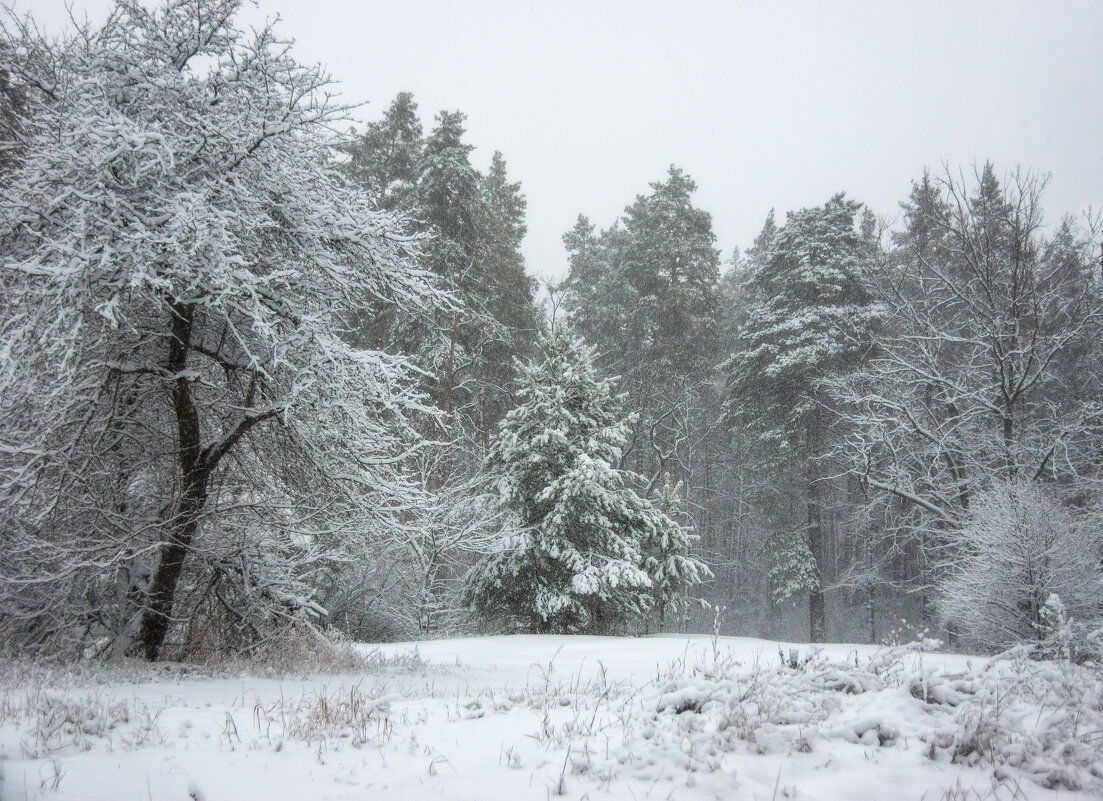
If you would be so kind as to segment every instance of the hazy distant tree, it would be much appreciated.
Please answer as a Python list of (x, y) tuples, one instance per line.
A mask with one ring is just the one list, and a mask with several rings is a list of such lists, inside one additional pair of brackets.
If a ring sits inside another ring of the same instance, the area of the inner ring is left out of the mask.
[(563, 235), (563, 242), (568, 255), (569, 274), (564, 284), (565, 297), (564, 302), (572, 328), (601, 353), (615, 349), (619, 352), (626, 328), (626, 318), (633, 304), (633, 295), (609, 249), (610, 234), (606, 233), (599, 235), (591, 222), (580, 214), (573, 228)]
[(518, 183), (509, 181), (505, 161), (500, 152), (495, 151), (483, 183), (484, 198), (487, 209), (487, 237), (484, 260), (480, 270), (482, 276), (479, 310), (499, 325), (482, 327), (483, 336), (479, 342), (478, 377), (479, 394), (476, 411), (476, 427), (480, 440), (486, 445), (490, 433), (511, 404), (511, 387), (515, 373), (513, 360), (531, 355), (538, 331), (535, 297), (535, 280), (526, 273), (521, 247), (527, 229), (525, 218), (527, 202)]
[(623, 220), (624, 234), (617, 254), (623, 278), (632, 291), (633, 305), (628, 316), (623, 347), (636, 354), (634, 361), (655, 364), (662, 372), (707, 372), (714, 364), (717, 330), (719, 260), (710, 214), (692, 205), (692, 195), (698, 186), (681, 170), (671, 165), (665, 182), (651, 183), (651, 194), (639, 196), (626, 210)]
[(647, 493), (658, 491), (663, 474), (669, 470), (681, 477), (694, 458), (690, 451), (698, 439), (691, 430), (715, 417), (708, 409), (708, 384), (715, 366), (718, 340), (719, 259), (710, 215), (691, 203), (697, 185), (681, 169), (671, 166), (665, 181), (650, 184), (651, 193), (637, 197), (617, 224), (595, 236), (589, 221), (582, 217), (564, 238), (571, 259), (566, 302), (572, 325), (599, 349), (603, 369), (620, 377), (619, 388), (627, 394), (629, 407), (636, 417), (626, 449), (626, 463), (648, 476)]
[(721, 277), (719, 289), (721, 298), (718, 316), (722, 353), (729, 354), (735, 350), (740, 331), (745, 322), (747, 311), (753, 304), (754, 293), (757, 289), (752, 280), (770, 257), (778, 229), (776, 224), (774, 211), (771, 209), (751, 247), (742, 253), (738, 252), (733, 255), (729, 269)]
[(367, 124), (362, 134), (341, 148), (348, 157), (342, 169), (354, 183), (372, 194), (381, 208), (409, 212), (413, 210), (413, 200), (419, 176), (423, 143), (423, 130), (412, 94), (408, 92), (399, 92), (381, 120)]

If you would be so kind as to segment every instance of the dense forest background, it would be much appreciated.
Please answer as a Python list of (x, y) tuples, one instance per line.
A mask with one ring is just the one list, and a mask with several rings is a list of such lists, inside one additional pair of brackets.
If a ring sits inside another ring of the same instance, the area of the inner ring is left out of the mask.
[[(920, 170), (898, 209), (874, 210), (841, 192), (815, 207), (772, 212), (748, 249), (722, 255), (691, 176), (671, 165), (614, 220), (579, 220), (563, 237), (569, 271), (563, 282), (538, 286), (523, 262), (526, 197), (497, 151), (485, 173), (473, 167), (461, 111), (423, 116), (412, 94), (398, 94), (382, 116), (348, 131), (349, 111), (330, 102), (324, 74), (293, 62), (268, 29), (250, 36), (232, 27), (237, 2), (208, 0), (198, 15), (171, 1), (158, 13), (124, 2), (104, 28), (58, 43), (15, 25), (0, 43), (0, 127), (3, 380), (0, 463), (1, 630), (20, 647), (147, 657), (238, 652), (296, 624), (367, 640), (438, 636), (482, 630), (707, 631), (818, 642), (908, 640), (926, 632), (978, 649), (1075, 635), (1085, 644), (1103, 616), (1103, 489), (1103, 229), (1099, 215), (1047, 216), (1044, 174), (990, 163)], [(517, 465), (554, 465), (566, 453), (584, 453), (587, 481), (557, 485), (574, 507), (540, 507), (544, 480)], [(559, 546), (548, 547), (551, 525), (565, 526)]]

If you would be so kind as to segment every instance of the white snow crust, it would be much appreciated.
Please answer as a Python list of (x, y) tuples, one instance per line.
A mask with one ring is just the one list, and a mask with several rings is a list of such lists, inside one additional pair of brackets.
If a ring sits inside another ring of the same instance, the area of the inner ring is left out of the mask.
[(639, 638), (568, 636), (504, 636), (360, 646), (370, 657), (369, 669), (359, 674), (280, 677), (233, 676), (185, 666), (102, 666), (95, 670), (13, 662), (0, 665), (0, 799), (195, 799), (240, 801), (286, 799), (624, 799), (1095, 799), (1103, 794), (1103, 683), (1097, 670), (1012, 656), (993, 660), (930, 651), (930, 643), (891, 648), (857, 645), (810, 646), (741, 638), (664, 635)]

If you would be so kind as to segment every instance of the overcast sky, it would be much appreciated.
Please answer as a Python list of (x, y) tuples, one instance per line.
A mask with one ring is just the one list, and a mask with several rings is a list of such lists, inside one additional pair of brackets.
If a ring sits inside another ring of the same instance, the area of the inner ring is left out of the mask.
[[(698, 181), (697, 204), (711, 212), (723, 256), (750, 244), (772, 206), (779, 212), (821, 203), (840, 189), (890, 218), (924, 167), (965, 166), (991, 159), (1001, 174), (1019, 165), (1053, 175), (1045, 204), (1051, 221), (1103, 201), (1103, 2), (1049, 0), (1045, 2), (797, 2), (545, 0), (541, 2), (450, 0), (260, 0), (250, 20), (280, 14), (280, 32), (296, 39), (299, 60), (325, 63), (349, 102), (370, 102), (359, 113), (365, 120), (380, 116), (398, 90), (413, 91), (428, 131), (440, 108), (464, 110), (477, 167), (484, 168), (497, 148), (529, 200), (525, 257), (534, 275), (561, 277), (567, 269), (560, 238), (581, 212), (603, 229), (674, 162)], [(49, 31), (61, 30), (65, 0), (15, 0), (15, 9), (32, 13)], [(76, 15), (102, 21), (109, 0), (71, 0)]]

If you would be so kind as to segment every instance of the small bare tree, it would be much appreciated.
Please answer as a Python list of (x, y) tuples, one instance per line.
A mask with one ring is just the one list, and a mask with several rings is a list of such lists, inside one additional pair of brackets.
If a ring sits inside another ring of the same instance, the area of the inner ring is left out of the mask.
[(999, 482), (991, 489), (978, 495), (959, 534), (963, 552), (958, 563), (942, 584), (940, 611), (944, 617), (956, 623), (966, 635), (988, 649), (1003, 649), (1021, 642), (1046, 639), (1051, 624), (1046, 615), (1055, 603), (1050, 597), (1057, 595), (1066, 614), (1084, 623), (1099, 620), (1103, 613), (1100, 589), (1103, 584), (1103, 546), (1095, 532), (1099, 522), (1075, 515), (1047, 495), (1038, 485), (1020, 480), (1016, 482)]

